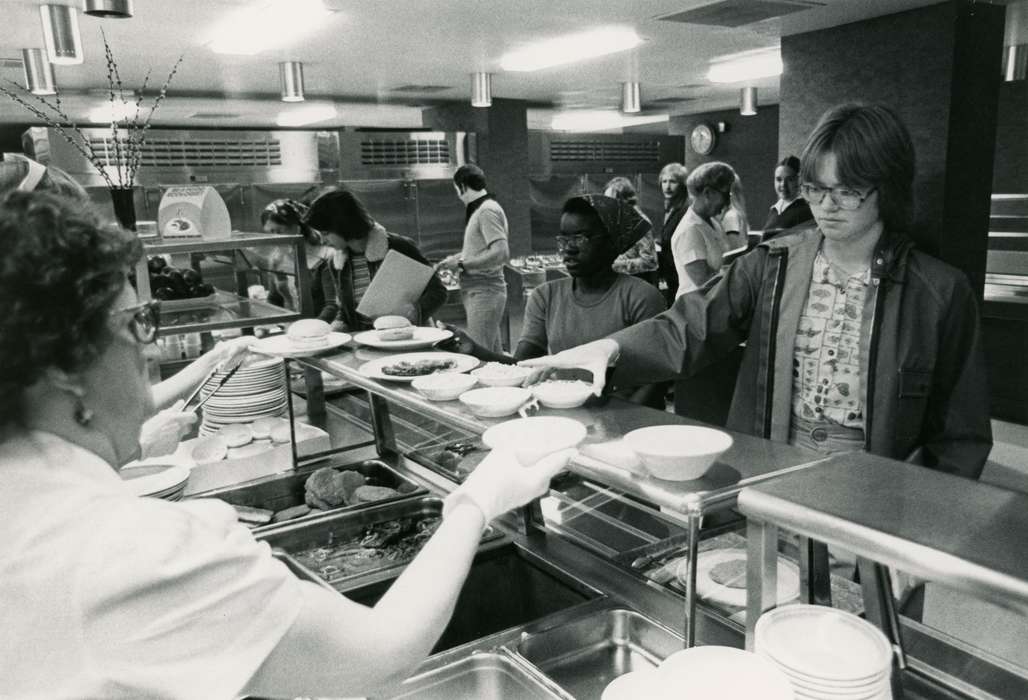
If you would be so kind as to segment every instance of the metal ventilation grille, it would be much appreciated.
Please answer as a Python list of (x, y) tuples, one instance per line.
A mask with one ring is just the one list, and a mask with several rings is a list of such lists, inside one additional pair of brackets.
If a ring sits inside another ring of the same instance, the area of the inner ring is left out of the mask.
[[(162, 139), (156, 138), (143, 143), (140, 166), (155, 168), (200, 167), (219, 168), (240, 168), (278, 166), (282, 165), (281, 147), (278, 140), (244, 141), (221, 139)], [(93, 149), (105, 165), (114, 165), (125, 160), (125, 139), (118, 144), (111, 137), (94, 137), (89, 138)]]
[(644, 162), (649, 161), (660, 162), (661, 156), (660, 141), (642, 141), (622, 142), (580, 139), (561, 139), (550, 142), (550, 161), (621, 161)]
[(366, 140), (361, 142), (361, 164), (375, 166), (400, 166), (430, 164), (450, 164), (450, 151), (448, 142), (444, 139), (411, 139), (406, 138), (391, 140)]

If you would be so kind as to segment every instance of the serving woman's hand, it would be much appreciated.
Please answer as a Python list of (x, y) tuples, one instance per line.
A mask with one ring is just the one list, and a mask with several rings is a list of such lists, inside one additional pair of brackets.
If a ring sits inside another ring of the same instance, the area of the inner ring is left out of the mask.
[(143, 423), (140, 433), (141, 458), (148, 458), (161, 456), (173, 453), (181, 440), (198, 418), (193, 411), (183, 413), (184, 401), (178, 400), (169, 408), (161, 411)]
[(596, 396), (600, 396), (605, 386), (607, 369), (619, 354), (619, 347), (616, 341), (606, 338), (598, 340), (551, 355), (519, 361), (518, 365), (526, 367), (554, 369), (583, 369), (590, 372), (593, 377), (593, 391)]
[(462, 485), (447, 497), (443, 515), (461, 501), (469, 501), (478, 507), (487, 523), (508, 511), (525, 504), (545, 493), (552, 478), (566, 466), (568, 462), (577, 452), (573, 449), (567, 449), (548, 455), (532, 465), (522, 465), (512, 453), (501, 450), (493, 450), (475, 469)]

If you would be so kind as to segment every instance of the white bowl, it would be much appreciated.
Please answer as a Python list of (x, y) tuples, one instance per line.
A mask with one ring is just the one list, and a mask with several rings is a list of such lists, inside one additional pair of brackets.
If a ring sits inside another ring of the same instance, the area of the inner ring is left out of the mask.
[(469, 372), (476, 377), (483, 386), (504, 387), (519, 387), (526, 378), (534, 371), (530, 368), (491, 362)]
[(587, 429), (581, 422), (568, 418), (549, 416), (536, 416), (525, 418), (510, 420), (491, 427), (482, 435), (483, 443), (490, 448), (512, 452), (523, 465), (531, 465), (549, 454), (577, 446), (586, 437)]
[(532, 398), (531, 392), (527, 389), (516, 387), (490, 387), (475, 389), (465, 392), (459, 396), (459, 400), (474, 414), (481, 417), (503, 417), (514, 413)]
[(719, 430), (697, 426), (665, 425), (648, 427), (629, 432), (624, 438), (629, 447), (638, 455), (643, 464), (654, 477), (667, 480), (681, 481), (699, 478), (712, 466), (717, 458), (732, 446), (731, 435)]
[(574, 408), (582, 405), (592, 394), (592, 385), (580, 380), (551, 380), (535, 385), (532, 389), (535, 396), (545, 407), (559, 409)]
[(442, 401), (453, 400), (476, 385), (478, 381), (476, 377), (466, 374), (450, 372), (451, 373), (439, 373), (415, 377), (412, 382), (412, 387), (428, 399), (435, 401)]

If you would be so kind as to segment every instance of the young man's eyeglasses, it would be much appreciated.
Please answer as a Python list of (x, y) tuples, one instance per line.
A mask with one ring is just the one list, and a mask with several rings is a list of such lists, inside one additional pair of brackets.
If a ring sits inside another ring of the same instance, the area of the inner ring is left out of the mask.
[(109, 315), (132, 314), (129, 327), (136, 340), (142, 344), (149, 344), (155, 342), (160, 323), (160, 300), (152, 300), (135, 305), (111, 311)]
[(815, 205), (820, 205), (827, 194), (840, 209), (852, 211), (858, 209), (863, 203), (877, 188), (873, 188), (864, 194), (854, 189), (843, 187), (826, 188), (810, 183), (803, 183), (800, 187), (801, 196), (809, 203)]

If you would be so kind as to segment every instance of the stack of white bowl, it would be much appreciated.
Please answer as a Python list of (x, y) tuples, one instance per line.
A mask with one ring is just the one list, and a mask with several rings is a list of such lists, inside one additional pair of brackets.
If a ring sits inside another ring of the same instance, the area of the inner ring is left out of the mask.
[(793, 686), (797, 700), (891, 700), (892, 649), (885, 635), (872, 624), (850, 613), (822, 606), (796, 604), (776, 608), (761, 616), (755, 628), (755, 651), (770, 661), (788, 677)]
[[(284, 365), (281, 359), (251, 355), (203, 407), (203, 419), (198, 432), (201, 437), (213, 435), (227, 424), (250, 423), (259, 418), (281, 415), (286, 409), (286, 399)], [(204, 399), (225, 375), (219, 371), (213, 375), (205, 388), (200, 391)]]
[(700, 646), (676, 652), (667, 657), (657, 668), (634, 671), (618, 677), (606, 686), (601, 700), (676, 700), (683, 697), (692, 700), (756, 699), (765, 700), (793, 700), (794, 694), (788, 678), (771, 663), (755, 654), (731, 647), (717, 646)]

